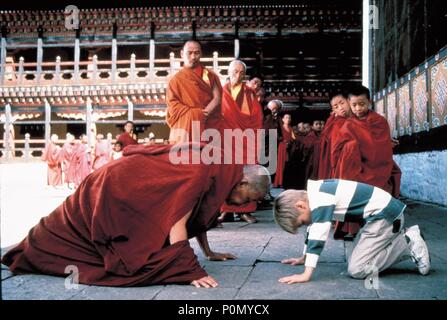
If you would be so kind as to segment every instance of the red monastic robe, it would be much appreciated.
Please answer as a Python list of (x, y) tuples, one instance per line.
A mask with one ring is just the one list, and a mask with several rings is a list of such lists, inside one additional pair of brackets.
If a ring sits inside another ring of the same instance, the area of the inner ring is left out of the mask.
[(73, 160), (74, 160), (76, 170), (75, 173), (75, 186), (79, 186), (84, 179), (91, 173), (92, 169), (92, 157), (89, 146), (83, 143), (79, 143), (74, 152)]
[[(399, 191), (395, 186), (400, 183), (399, 175), (400, 171), (392, 158), (393, 152), (389, 126), (385, 118), (374, 111), (370, 110), (366, 119), (362, 120), (352, 117), (345, 121), (339, 132), (334, 139), (333, 154), (335, 166), (335, 178), (350, 180), (366, 183), (380, 188), (390, 193), (395, 197), (398, 197)], [(397, 172), (394, 176), (392, 172)]]
[(304, 150), (306, 161), (307, 161), (306, 166), (306, 185), (308, 179), (317, 180), (319, 162), (320, 154), (320, 140), (321, 142), (320, 134), (312, 130), (304, 139)]
[(200, 129), (197, 133), (200, 135), (205, 129), (212, 128), (219, 130), (221, 125), (222, 118), (221, 109), (218, 107), (206, 120), (203, 114), (203, 110), (213, 98), (213, 88), (216, 84), (220, 91), (222, 88), (219, 77), (213, 72), (205, 67), (203, 71), (204, 76), (200, 77), (193, 69), (187, 68), (181, 68), (171, 79), (168, 84), (166, 97), (167, 109), (166, 121), (171, 130), (169, 140), (175, 142), (183, 142), (197, 138), (192, 136), (192, 121), (200, 122)]
[(64, 183), (73, 183), (75, 180), (74, 173), (75, 175), (75, 167), (74, 163), (71, 167), (71, 164), (75, 162), (73, 162), (74, 151), (76, 147), (76, 146), (75, 142), (71, 143), (66, 142), (63, 146), (60, 155), (60, 160), (62, 164), (62, 168), (64, 175)]
[(100, 140), (102, 141), (97, 142), (95, 146), (95, 158), (93, 164), (93, 170), (96, 170), (108, 163), (111, 159), (110, 160), (111, 148), (110, 143), (106, 140)]
[[(250, 145), (247, 140), (244, 139), (242, 144), (236, 144), (236, 140), (233, 139), (231, 151), (232, 153), (232, 163), (236, 163), (235, 161), (240, 155), (244, 164), (253, 164), (257, 163), (258, 146), (256, 142), (257, 130), (262, 128), (263, 124), (263, 115), (262, 108), (255, 96), (255, 94), (250, 88), (243, 84), (235, 100), (231, 93), (229, 84), (223, 87), (222, 106), (222, 113), (223, 117), (221, 133), (226, 129), (241, 129), (242, 131), (250, 129), (254, 130), (254, 143)], [(222, 212), (250, 213), (256, 210), (257, 203), (255, 201), (240, 206), (224, 204), (221, 209)], [(249, 154), (253, 157), (250, 160)]]
[(136, 140), (126, 132), (124, 132), (118, 136), (116, 141), (120, 141), (123, 145), (123, 148), (129, 145), (133, 145), (138, 144), (138, 141)]
[(48, 166), (47, 175), (47, 184), (53, 186), (57, 186), (62, 185), (62, 173), (61, 158), (60, 156), (62, 148), (50, 141), (44, 151), (42, 155), (41, 159), (46, 162)]
[(283, 126), (281, 126), (282, 138), (278, 145), (277, 165), (276, 172), (273, 184), (274, 187), (283, 187), (284, 173), (285, 168), (287, 163), (289, 159), (289, 150), (290, 145), (294, 140), (292, 135), (293, 129), (290, 127), (290, 131), (286, 131)]
[[(14, 273), (40, 273), (66, 277), (65, 268), (69, 265), (75, 265), (79, 272), (79, 282), (84, 284), (110, 286), (137, 286), (176, 283), (187, 283), (206, 276), (187, 240), (169, 244), (169, 234), (172, 226), (188, 212), (194, 210), (187, 224), (188, 236), (193, 237), (207, 231), (217, 218), (216, 212), (234, 187), (243, 177), (242, 165), (175, 164), (170, 159), (169, 152), (173, 145), (153, 146), (129, 146), (124, 152), (124, 157), (112, 162), (89, 175), (81, 184), (78, 189), (50, 214), (39, 222), (22, 242), (5, 254), (1, 261)], [(198, 155), (204, 146), (192, 148), (189, 144), (183, 147)]]

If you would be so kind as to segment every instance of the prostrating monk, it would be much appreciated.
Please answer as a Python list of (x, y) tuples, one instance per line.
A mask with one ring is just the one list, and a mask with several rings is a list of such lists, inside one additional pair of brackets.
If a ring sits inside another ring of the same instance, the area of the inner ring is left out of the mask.
[(75, 165), (75, 176), (74, 174), (75, 179), (74, 183), (77, 188), (85, 178), (87, 176), (91, 173), (92, 169), (92, 158), (91, 149), (88, 145), (88, 140), (87, 135), (83, 134), (80, 136), (80, 140), (75, 149), (73, 158)]
[[(222, 129), (241, 130), (242, 137), (234, 137), (231, 142), (224, 139), (224, 142), (231, 144), (228, 149), (232, 152), (231, 155), (227, 155), (235, 164), (240, 158), (243, 164), (253, 164), (257, 163), (258, 146), (256, 142), (257, 131), (263, 127), (263, 115), (262, 108), (256, 98), (254, 91), (243, 82), (246, 72), (246, 66), (241, 60), (233, 60), (229, 66), (228, 73), (230, 80), (223, 88), (222, 105), (222, 117), (223, 115)], [(219, 218), (220, 222), (225, 221), (226, 215), (235, 213), (239, 215), (240, 219), (249, 223), (254, 223), (258, 221), (251, 214), (256, 211), (257, 204), (255, 200), (242, 206), (237, 206), (224, 204), (221, 209), (222, 214)]]
[(353, 116), (345, 121), (339, 132), (334, 139), (333, 145), (333, 154), (335, 166), (334, 178), (338, 178), (366, 183), (380, 188), (390, 193), (395, 197), (399, 197), (400, 175), (400, 170), (393, 160), (392, 141), (390, 135), (390, 130), (386, 119), (374, 111), (369, 110), (370, 100), (370, 93), (368, 88), (360, 86), (352, 89), (349, 94), (349, 101)]
[(124, 132), (117, 137), (117, 141), (121, 142), (123, 146), (123, 148), (129, 145), (131, 145), (138, 144), (138, 140), (136, 135), (134, 132), (134, 123), (131, 121), (127, 121), (124, 126), (123, 130)]
[(93, 163), (93, 170), (96, 170), (108, 163), (111, 159), (110, 160), (111, 150), (111, 146), (109, 142), (110, 141), (104, 140), (104, 136), (102, 134), (98, 134), (97, 137), (95, 147), (95, 157)]
[(287, 113), (282, 116), (281, 136), (281, 140), (279, 140), (278, 149), (277, 166), (276, 173), (274, 181), (273, 186), (277, 188), (282, 188), (283, 186), (284, 169), (289, 159), (289, 149), (291, 145), (296, 139), (293, 129), (291, 125), (292, 119), (290, 114)]
[(75, 137), (72, 134), (68, 133), (66, 135), (66, 141), (63, 145), (60, 154), (60, 161), (62, 164), (62, 168), (64, 177), (63, 179), (69, 188), (71, 183), (74, 183), (75, 179), (75, 167), (73, 158), (74, 154), (74, 151), (77, 146), (75, 141)]
[(47, 170), (47, 184), (54, 187), (62, 185), (62, 170), (60, 152), (61, 154), (61, 147), (57, 145), (58, 136), (55, 134), (53, 134), (48, 144), (43, 152), (41, 159), (46, 162), (48, 167)]
[(216, 287), (217, 283), (199, 264), (196, 256), (188, 241), (192, 237), (196, 237), (206, 257), (210, 260), (224, 260), (237, 258), (230, 254), (213, 252), (209, 247), (206, 232), (218, 217), (216, 213), (225, 199), (236, 205), (262, 198), (269, 187), (269, 177), (264, 167), (254, 165), (243, 167), (243, 165), (205, 164), (201, 161), (192, 165), (188, 160), (207, 152), (204, 145), (185, 144), (152, 146), (137, 145), (127, 147), (122, 158), (114, 161), (89, 175), (81, 184), (78, 189), (50, 214), (39, 222), (22, 242), (6, 253), (1, 262), (9, 267), (14, 274), (37, 273), (66, 277), (66, 266), (76, 266), (81, 284), (108, 286), (140, 286), (160, 284), (183, 283), (192, 284), (198, 287)]
[[(221, 125), (222, 118), (221, 111), (221, 104), (222, 88), (219, 77), (213, 72), (203, 66), (200, 62), (202, 53), (200, 44), (196, 41), (187, 41), (184, 45), (180, 53), (184, 63), (183, 68), (174, 75), (170, 80), (168, 84), (166, 97), (167, 109), (166, 121), (170, 129), (170, 133), (169, 142), (199, 141), (201, 132), (205, 129), (211, 128), (219, 130)], [(197, 129), (193, 130), (193, 124)], [(193, 137), (193, 133), (199, 135)]]

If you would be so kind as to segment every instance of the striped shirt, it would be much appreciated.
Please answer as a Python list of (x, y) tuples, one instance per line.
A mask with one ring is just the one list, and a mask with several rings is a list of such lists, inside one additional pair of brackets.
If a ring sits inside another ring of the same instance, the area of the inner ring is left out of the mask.
[(308, 180), (307, 190), (312, 223), (307, 229), (304, 253), (306, 255), (305, 266), (316, 267), (320, 255), (323, 249), (331, 228), (331, 223), (333, 220), (345, 222), (367, 222), (381, 219), (385, 219), (391, 223), (402, 215), (406, 205), (400, 201), (394, 198), (387, 192), (379, 188), (366, 184), (352, 181), (337, 179), (331, 179), (327, 180)]

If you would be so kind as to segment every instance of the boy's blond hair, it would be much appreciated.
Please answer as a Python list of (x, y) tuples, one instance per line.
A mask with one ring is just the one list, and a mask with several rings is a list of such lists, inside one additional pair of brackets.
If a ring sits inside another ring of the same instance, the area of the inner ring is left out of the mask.
[(307, 201), (307, 192), (304, 190), (287, 190), (283, 192), (275, 199), (273, 208), (274, 212), (274, 218), (276, 223), (284, 230), (290, 233), (295, 234), (297, 231), (299, 226), (297, 222), (297, 218), (303, 213), (297, 209), (294, 205), (299, 201)]

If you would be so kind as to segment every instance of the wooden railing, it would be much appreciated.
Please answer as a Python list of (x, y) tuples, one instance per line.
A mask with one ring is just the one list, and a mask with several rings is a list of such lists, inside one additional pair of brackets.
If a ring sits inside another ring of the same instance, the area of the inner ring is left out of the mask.
[[(99, 61), (96, 54), (91, 61), (63, 61), (58, 56), (54, 62), (26, 62), (22, 56), (18, 62), (4, 63), (3, 75), (0, 74), (0, 82), (3, 87), (54, 85), (81, 85), (114, 84), (162, 83), (166, 84), (168, 80), (175, 72), (181, 68), (181, 59), (176, 57), (173, 52), (168, 59), (136, 59), (135, 54), (132, 54), (129, 60), (109, 60)], [(226, 72), (229, 64), (234, 58), (230, 57), (219, 57), (217, 52), (213, 52), (213, 57), (209, 58), (205, 57), (200, 60), (204, 65), (213, 69), (222, 79), (226, 77)]]

